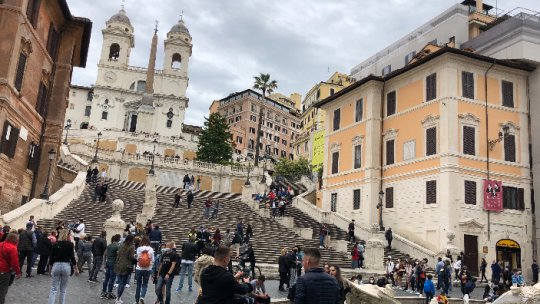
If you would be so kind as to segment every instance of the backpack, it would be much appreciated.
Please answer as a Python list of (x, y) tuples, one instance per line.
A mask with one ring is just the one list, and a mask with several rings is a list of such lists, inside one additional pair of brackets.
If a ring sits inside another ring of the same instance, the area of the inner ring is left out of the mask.
[(138, 261), (139, 266), (142, 268), (147, 268), (151, 266), (151, 258), (148, 250), (143, 250), (140, 257)]

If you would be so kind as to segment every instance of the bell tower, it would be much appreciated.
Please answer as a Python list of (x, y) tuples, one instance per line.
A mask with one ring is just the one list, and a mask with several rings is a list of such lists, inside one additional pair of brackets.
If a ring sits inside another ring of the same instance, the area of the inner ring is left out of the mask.
[(167, 38), (164, 42), (164, 48), (165, 52), (164, 61), (164, 72), (168, 74), (174, 74), (187, 77), (188, 73), (188, 69), (189, 59), (192, 53), (192, 38), (182, 18), (171, 29), (167, 34)]
[(106, 23), (106, 28), (102, 29), (103, 43), (99, 64), (102, 65), (126, 68), (129, 63), (130, 50), (134, 47), (134, 34), (133, 36), (134, 29), (124, 9), (124, 4), (122, 7), (119, 12), (111, 17)]

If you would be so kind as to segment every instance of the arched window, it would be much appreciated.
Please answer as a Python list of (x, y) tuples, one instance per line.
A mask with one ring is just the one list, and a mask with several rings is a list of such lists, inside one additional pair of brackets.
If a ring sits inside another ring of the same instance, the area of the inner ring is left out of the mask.
[(82, 124), (81, 122), (80, 129), (88, 129), (89, 123), (87, 122), (83, 122)]
[(177, 53), (174, 53), (172, 57), (172, 61), (171, 66), (172, 69), (180, 69), (181, 67), (181, 55)]
[(169, 108), (169, 110), (167, 114), (166, 114), (168, 119), (166, 123), (166, 127), (169, 128), (173, 127), (172, 126), (172, 119), (174, 116), (173, 109), (171, 108)]
[(113, 43), (112, 45), (111, 43), (109, 54), (109, 61), (117, 61), (119, 57), (120, 48), (119, 44), (115, 43)]

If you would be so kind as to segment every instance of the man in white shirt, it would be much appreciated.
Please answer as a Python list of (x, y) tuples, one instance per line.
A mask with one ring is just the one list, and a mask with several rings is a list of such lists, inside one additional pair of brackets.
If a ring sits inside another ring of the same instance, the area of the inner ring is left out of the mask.
[(79, 220), (72, 229), (75, 243), (75, 252), (76, 250), (77, 252), (80, 239), (80, 236), (85, 234), (85, 226), (84, 221), (83, 219), (79, 219)]
[(388, 256), (385, 268), (386, 274), (387, 279), (392, 281), (392, 286), (395, 286), (395, 284), (393, 276), (395, 267), (394, 263), (391, 258), (391, 256)]
[(145, 303), (144, 300), (146, 293), (150, 276), (152, 273), (152, 268), (154, 263), (155, 257), (154, 250), (150, 245), (150, 241), (148, 237), (144, 236), (139, 246), (136, 251), (137, 258), (137, 262), (135, 274), (136, 287), (136, 291), (135, 295), (136, 303)]
[(107, 176), (107, 171), (106, 173), (105, 169), (102, 169), (101, 176), (102, 180), (105, 180)]

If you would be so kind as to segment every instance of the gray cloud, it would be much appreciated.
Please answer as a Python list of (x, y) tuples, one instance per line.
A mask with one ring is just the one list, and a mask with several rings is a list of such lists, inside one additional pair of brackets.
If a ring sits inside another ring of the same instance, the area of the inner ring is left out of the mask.
[[(147, 66), (151, 38), (155, 20), (160, 20), (157, 67), (161, 68), (163, 64), (163, 41), (168, 30), (178, 21), (181, 11), (185, 11), (183, 18), (193, 38), (193, 54), (190, 60), (188, 96), (190, 100), (185, 123), (201, 125), (212, 101), (251, 87), (254, 76), (262, 72), (271, 74), (272, 78), (278, 81), (279, 91), (287, 95), (294, 92), (305, 94), (314, 84), (327, 79), (334, 71), (349, 73), (351, 68), (374, 53), (390, 44), (457, 2), (453, 0), (422, 1), (418, 0), (345, 0), (337, 1), (315, 0), (272, 0), (236, 0), (232, 1), (204, 0), (189, 1), (159, 0), (152, 1), (128, 0), (125, 9), (135, 29), (136, 47), (132, 50), (130, 65)], [(90, 0), (67, 0), (73, 15), (90, 18), (93, 22), (91, 46), (86, 69), (76, 69), (73, 75), (73, 84), (92, 85), (95, 81), (102, 40), (101, 30), (105, 25), (105, 21), (119, 10), (121, 1)], [(515, 0), (511, 1), (499, 1), (500, 8), (507, 11), (518, 6), (540, 11), (536, 0)]]

